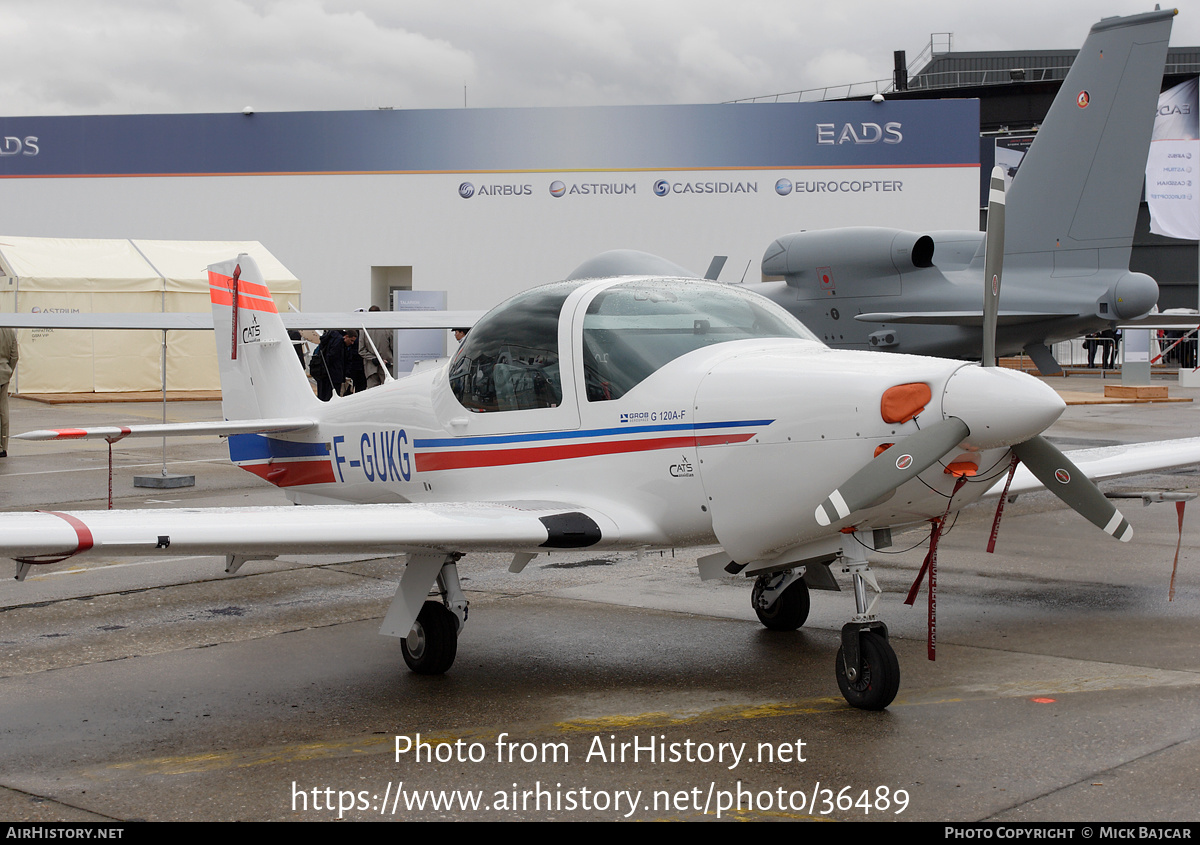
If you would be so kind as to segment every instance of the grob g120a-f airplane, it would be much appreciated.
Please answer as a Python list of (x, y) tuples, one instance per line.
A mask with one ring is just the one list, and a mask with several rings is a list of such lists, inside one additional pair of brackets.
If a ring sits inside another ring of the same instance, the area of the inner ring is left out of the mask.
[[(478, 550), (511, 552), (514, 574), (541, 552), (578, 548), (649, 549), (711, 545), (721, 548), (698, 562), (702, 578), (740, 574), (755, 579), (751, 597), (760, 619), (770, 628), (795, 630), (808, 616), (809, 588), (838, 589), (829, 565), (838, 562), (854, 583), (855, 613), (843, 629), (835, 676), (847, 702), (866, 709), (886, 708), (899, 690), (899, 664), (867, 590), (875, 586), (866, 551), (884, 543), (890, 527), (931, 521), (980, 498), (1009, 468), (1011, 451), (1073, 508), (1114, 536), (1129, 540), (1130, 526), (1077, 467), (1039, 435), (1065, 408), (1054, 392), (1026, 374), (946, 360), (827, 348), (782, 308), (741, 288), (698, 280), (651, 277), (574, 279), (527, 291), (503, 303), (480, 320), (450, 362), (326, 404), (315, 399), (253, 260), (244, 255), (208, 268), (223, 395), (223, 422), (39, 431), (20, 436), (36, 440), (208, 433), (227, 435), (232, 461), (287, 491), (298, 507), (9, 513), (0, 515), (0, 555), (16, 560), (19, 579), (35, 566), (87, 555), (224, 555), (231, 573), (247, 561), (286, 553), (379, 552), (406, 556), (405, 568), (381, 632), (401, 637), (405, 660), (416, 673), (445, 673), (453, 662), (469, 604), (459, 585), (459, 559)], [(1089, 472), (1135, 471), (1200, 461), (1200, 439), (1090, 454)], [(1038, 485), (1018, 477), (1013, 491)]]

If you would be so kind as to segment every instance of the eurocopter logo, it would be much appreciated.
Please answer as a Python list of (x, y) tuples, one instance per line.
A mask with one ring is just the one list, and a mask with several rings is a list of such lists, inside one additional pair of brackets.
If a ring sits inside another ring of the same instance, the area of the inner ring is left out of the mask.
[(780, 178), (775, 184), (775, 190), (778, 195), (782, 196), (786, 196), (792, 192), (793, 186), (791, 179), (787, 178)]
[(482, 185), (477, 188), (470, 182), (462, 182), (458, 190), (459, 196), (464, 199), (468, 199), (477, 194), (481, 196), (509, 196), (532, 195), (532, 185), (526, 184), (520, 185), (514, 184)]

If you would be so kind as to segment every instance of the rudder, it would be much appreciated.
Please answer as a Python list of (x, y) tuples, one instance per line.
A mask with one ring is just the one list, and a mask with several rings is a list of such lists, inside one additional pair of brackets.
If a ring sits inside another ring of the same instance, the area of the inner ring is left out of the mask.
[(1064, 275), (1083, 275), (1101, 268), (1127, 269), (1145, 165), (1164, 66), (1174, 10), (1165, 10), (1103, 21), (1093, 26), (1055, 99), (1039, 133), (1019, 168), (1007, 198), (1006, 258), (1031, 253), (1054, 253), (1053, 266)]

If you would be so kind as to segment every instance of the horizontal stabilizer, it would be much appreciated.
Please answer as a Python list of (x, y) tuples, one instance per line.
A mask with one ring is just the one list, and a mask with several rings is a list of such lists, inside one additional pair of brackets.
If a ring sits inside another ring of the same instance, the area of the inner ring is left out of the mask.
[[(897, 312), (877, 312), (855, 315), (856, 321), (874, 323), (919, 324), (973, 326), (983, 326), (983, 311), (974, 311)], [(1065, 313), (1001, 311), (998, 314), (998, 325), (1006, 325), (1079, 316), (1074, 313)]]
[(80, 428), (37, 430), (15, 435), (14, 439), (36, 441), (95, 439), (106, 439), (114, 442), (129, 437), (204, 436), (226, 436), (238, 434), (298, 432), (315, 427), (317, 421), (310, 419), (261, 419), (257, 420), (211, 421), (123, 426), (96, 426)]

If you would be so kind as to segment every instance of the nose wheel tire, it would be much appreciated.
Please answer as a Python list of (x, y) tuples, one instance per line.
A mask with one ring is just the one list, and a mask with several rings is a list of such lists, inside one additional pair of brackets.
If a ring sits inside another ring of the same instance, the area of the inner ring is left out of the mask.
[(810, 609), (810, 599), (808, 586), (802, 579), (798, 579), (788, 586), (770, 607), (764, 609), (760, 605), (760, 598), (766, 585), (770, 581), (770, 576), (759, 576), (752, 590), (752, 604), (761, 623), (770, 630), (785, 631), (793, 631), (801, 627), (806, 620)]
[(858, 678), (852, 681), (847, 678), (842, 648), (837, 651), (835, 670), (838, 685), (847, 702), (854, 707), (867, 710), (883, 710), (893, 701), (899, 689), (900, 671), (896, 655), (886, 638), (871, 632), (863, 632), (860, 636), (860, 648), (862, 667)]
[(444, 674), (453, 664), (457, 651), (457, 617), (440, 602), (426, 601), (423, 606), (411, 631), (401, 642), (401, 650), (406, 664), (414, 673), (426, 675)]

